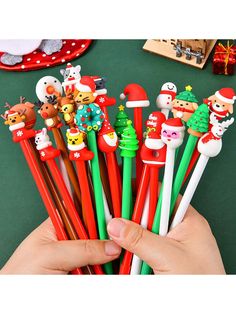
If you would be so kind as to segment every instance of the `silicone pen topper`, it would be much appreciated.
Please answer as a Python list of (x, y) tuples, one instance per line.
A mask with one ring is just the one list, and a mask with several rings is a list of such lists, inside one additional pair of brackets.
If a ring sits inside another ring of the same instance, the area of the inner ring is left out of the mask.
[(172, 103), (173, 104), (172, 111), (175, 118), (177, 117), (182, 119), (183, 121), (187, 122), (188, 120), (198, 107), (198, 101), (195, 96), (192, 92), (192, 87), (189, 85), (185, 87), (185, 91), (179, 93), (175, 98)]
[(198, 152), (208, 157), (213, 157), (217, 156), (220, 152), (222, 147), (222, 139), (221, 139), (224, 133), (230, 125), (234, 122), (234, 118), (229, 119), (220, 123), (218, 119), (218, 117), (215, 113), (211, 113), (210, 118), (210, 122), (212, 126), (211, 131), (203, 135), (200, 139), (198, 143)]
[(121, 150), (121, 157), (128, 157), (132, 158), (136, 156), (136, 152), (138, 149), (138, 142), (135, 129), (133, 128), (131, 119), (130, 121), (129, 119), (127, 123), (127, 128), (125, 128), (121, 136), (120, 144), (119, 147)]
[(93, 79), (96, 86), (96, 92), (97, 96), (94, 102), (99, 105), (102, 110), (105, 114), (105, 115), (108, 119), (108, 114), (107, 107), (115, 105), (116, 101), (116, 99), (107, 95), (107, 90), (105, 84), (107, 80), (105, 77), (95, 76), (90, 77)]
[(118, 139), (117, 135), (115, 131), (108, 120), (106, 119), (105, 119), (102, 125), (102, 127), (98, 133), (98, 137), (97, 142), (98, 140), (98, 146), (100, 150), (101, 151), (106, 153), (113, 152), (117, 149), (118, 145)]
[(62, 84), (63, 87), (66, 94), (69, 91), (74, 92), (75, 90), (75, 85), (80, 82), (81, 77), (80, 70), (81, 72), (81, 67), (82, 66), (78, 65), (74, 67), (71, 63), (67, 63), (66, 69), (61, 69), (60, 72), (64, 79), (64, 81)]
[(172, 102), (175, 98), (177, 93), (177, 88), (175, 84), (171, 82), (167, 82), (162, 85), (161, 90), (158, 96), (157, 95), (156, 103), (157, 107), (162, 110), (161, 111), (164, 115), (165, 113), (166, 118), (168, 118), (169, 112), (172, 108)]
[(209, 97), (204, 102), (209, 105), (210, 112), (213, 112), (218, 120), (220, 120), (223, 118), (228, 116), (228, 115), (233, 113), (233, 105), (236, 98), (236, 94), (234, 90), (231, 88), (221, 88), (221, 89), (215, 92), (215, 94)]
[(175, 152), (178, 147), (183, 143), (184, 133), (185, 128), (180, 118), (172, 118), (165, 121), (162, 125), (162, 129), (161, 138), (163, 142), (167, 145), (166, 162), (163, 180), (162, 201), (160, 198), (161, 205), (158, 204), (156, 212), (159, 210), (159, 206), (161, 206), (160, 226), (159, 231), (160, 236), (166, 236), (168, 231), (170, 211), (171, 195), (173, 178), (175, 158)]
[(147, 129), (146, 130), (146, 138), (141, 150), (141, 158), (144, 163), (145, 163), (162, 166), (165, 164), (166, 147), (162, 140), (161, 139), (161, 129), (162, 125), (166, 120), (165, 115), (161, 112), (157, 111), (150, 114), (146, 124)]
[(119, 110), (117, 114), (116, 113), (116, 117), (114, 125), (115, 130), (118, 137), (121, 138), (121, 134), (122, 134), (124, 129), (127, 127), (127, 123), (129, 119), (128, 115), (127, 114), (124, 109), (126, 107), (121, 104), (118, 108)]
[(180, 118), (171, 118), (167, 120), (162, 124), (161, 139), (166, 145), (172, 149), (175, 149), (182, 145), (184, 136), (184, 132), (185, 128)]
[(62, 95), (62, 91), (63, 93), (61, 82), (56, 78), (52, 76), (46, 76), (44, 77), (43, 77), (37, 82), (36, 87), (36, 94), (38, 98), (41, 102), (46, 102), (48, 101), (48, 97), (58, 96)]
[(200, 139), (198, 143), (198, 149), (200, 156), (195, 167), (193, 172), (177, 210), (171, 225), (170, 229), (172, 229), (180, 223), (183, 219), (185, 215), (194, 194), (206, 167), (210, 157), (215, 157), (220, 153), (222, 146), (222, 137), (224, 133), (230, 125), (234, 122), (234, 118), (221, 122), (218, 121), (218, 117), (215, 113), (211, 113), (210, 118), (212, 126), (211, 131), (203, 135)]
[(143, 164), (140, 155), (140, 151), (143, 141), (143, 125), (142, 108), (147, 107), (150, 105), (147, 94), (143, 87), (138, 84), (132, 83), (126, 86), (122, 94), (120, 94), (120, 99), (124, 100), (127, 96), (126, 107), (129, 108), (134, 108), (134, 127), (136, 131), (138, 142), (139, 140), (139, 150), (137, 151), (136, 158), (136, 189), (140, 183), (141, 177)]
[[(11, 111), (12, 110), (19, 112), (24, 112), (25, 120), (24, 119), (25, 127), (26, 129), (30, 129), (33, 128), (36, 122), (36, 114), (34, 108), (35, 105), (33, 103), (26, 101), (25, 102), (25, 97), (21, 96), (20, 98), (20, 102), (17, 104), (11, 107)], [(10, 105), (8, 104), (9, 105), (9, 109), (10, 109)]]
[(201, 137), (202, 133), (204, 133), (208, 131), (209, 125), (209, 110), (207, 105), (205, 104), (201, 104), (187, 122), (188, 129), (188, 133), (192, 135), (197, 137)]
[(26, 129), (24, 120), (25, 120), (24, 110), (21, 112), (15, 111), (11, 109), (5, 112), (4, 115), (2, 113), (1, 117), (5, 120), (4, 124), (9, 126), (9, 129), (12, 133), (12, 139), (14, 142), (18, 142), (34, 137), (35, 133), (35, 131), (31, 129)]
[(45, 161), (56, 158), (57, 157), (60, 155), (60, 150), (56, 149), (52, 146), (52, 142), (51, 142), (47, 133), (47, 129), (46, 128), (42, 128), (44, 129), (38, 131), (35, 136), (35, 140), (36, 148), (39, 152), (41, 160), (44, 161)]
[(84, 142), (85, 134), (82, 132), (77, 128), (72, 128), (74, 129), (68, 129), (66, 133), (67, 140), (68, 146), (67, 144), (69, 151), (70, 149), (70, 159), (73, 160), (81, 160), (83, 161), (90, 160), (92, 159), (94, 155), (93, 152), (89, 151), (86, 146)]
[(57, 102), (59, 111), (63, 114), (63, 118), (66, 124), (71, 128), (75, 127), (75, 123), (74, 121), (76, 108), (75, 103), (73, 98), (73, 94), (70, 92), (68, 92), (65, 97), (60, 97), (62, 96), (57, 97)]
[(94, 80), (96, 87), (96, 91), (97, 95), (102, 95), (107, 94), (107, 90), (105, 85), (107, 80), (107, 78), (98, 76), (92, 76), (93, 81)]
[(97, 95), (95, 91), (96, 86), (92, 78), (84, 75), (76, 86), (76, 90), (74, 94), (75, 100), (77, 107), (77, 111), (75, 121), (79, 129), (85, 132), (92, 131), (90, 130), (98, 131), (101, 127), (104, 120), (104, 114), (100, 108), (97, 104), (93, 103)]
[(40, 115), (44, 120), (46, 127), (47, 125), (48, 130), (51, 130), (51, 128), (59, 128), (63, 125), (60, 118), (58, 114), (58, 108), (57, 99), (55, 95), (54, 96), (50, 97), (52, 96), (47, 97), (46, 95), (47, 102), (44, 103), (40, 101), (34, 104), (41, 109), (37, 110)]

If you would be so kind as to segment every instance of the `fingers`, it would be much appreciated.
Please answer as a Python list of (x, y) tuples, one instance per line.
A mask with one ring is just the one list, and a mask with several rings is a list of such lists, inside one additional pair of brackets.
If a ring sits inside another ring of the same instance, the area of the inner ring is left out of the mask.
[(112, 241), (90, 240), (80, 240), (76, 241), (62, 241), (48, 244), (45, 246), (48, 250), (48, 254), (43, 254), (45, 256), (47, 255), (47, 260), (43, 263), (52, 269), (66, 271), (68, 272), (76, 268), (88, 265), (92, 265), (103, 264), (115, 259), (120, 255), (121, 249), (117, 244)]
[(186, 213), (182, 222), (170, 231), (167, 235), (167, 237), (174, 239), (174, 240), (182, 242), (182, 243), (190, 240), (191, 242), (194, 238), (198, 239), (203, 233), (211, 231), (208, 223), (206, 219), (195, 209), (190, 205)]
[(139, 225), (130, 221), (122, 219), (112, 219), (109, 223), (107, 229), (110, 236), (116, 243), (122, 247), (138, 256), (153, 268), (163, 268), (172, 253), (173, 249), (175, 249), (171, 239), (164, 238), (156, 235), (144, 229)]

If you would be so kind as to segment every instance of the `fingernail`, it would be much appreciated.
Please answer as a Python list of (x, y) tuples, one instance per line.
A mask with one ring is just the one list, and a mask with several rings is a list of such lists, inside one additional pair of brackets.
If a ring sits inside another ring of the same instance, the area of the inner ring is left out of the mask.
[(105, 254), (109, 256), (111, 256), (118, 255), (120, 253), (121, 249), (117, 244), (111, 241), (107, 242), (105, 242)]
[(118, 219), (114, 219), (110, 221), (107, 227), (107, 228), (109, 235), (113, 236), (114, 237), (120, 237), (122, 229), (125, 227), (125, 223), (122, 220)]

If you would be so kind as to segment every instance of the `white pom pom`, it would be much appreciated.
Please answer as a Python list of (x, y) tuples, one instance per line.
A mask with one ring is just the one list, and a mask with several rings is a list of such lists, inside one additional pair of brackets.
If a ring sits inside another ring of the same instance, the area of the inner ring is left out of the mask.
[(123, 100), (126, 98), (125, 94), (123, 93), (120, 94), (120, 99)]

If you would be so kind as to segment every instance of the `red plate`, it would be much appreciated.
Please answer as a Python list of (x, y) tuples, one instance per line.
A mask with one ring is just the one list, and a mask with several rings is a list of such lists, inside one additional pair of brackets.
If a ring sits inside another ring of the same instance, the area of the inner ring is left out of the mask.
[[(36, 70), (48, 67), (52, 67), (61, 64), (66, 63), (76, 58), (77, 58), (85, 52), (93, 40), (81, 40), (63, 39), (63, 45), (60, 51), (52, 54), (53, 55), (47, 55), (43, 52), (37, 49), (29, 54), (23, 56), (23, 61), (13, 66), (4, 65), (0, 61), (0, 69), (11, 71), (27, 71)], [(0, 56), (4, 53), (0, 52)]]

